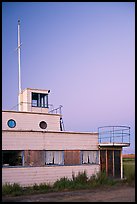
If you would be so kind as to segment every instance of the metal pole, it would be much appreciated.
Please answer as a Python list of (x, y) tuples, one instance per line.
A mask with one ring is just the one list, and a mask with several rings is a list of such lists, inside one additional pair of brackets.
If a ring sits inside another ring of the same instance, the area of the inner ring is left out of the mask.
[(122, 144), (123, 142), (123, 129), (122, 131)]
[(114, 142), (114, 125), (113, 127), (113, 144)]
[(59, 110), (60, 108), (60, 113), (62, 116), (61, 108), (64, 106), (60, 105)]
[(18, 20), (18, 59), (19, 73), (19, 95), (21, 92), (21, 74), (20, 61), (20, 45), (21, 47), (20, 40), (20, 20)]
[(123, 179), (123, 162), (122, 153), (122, 149), (120, 150), (121, 158), (120, 156), (121, 164), (121, 179)]
[(129, 128), (129, 144), (130, 142), (130, 126)]

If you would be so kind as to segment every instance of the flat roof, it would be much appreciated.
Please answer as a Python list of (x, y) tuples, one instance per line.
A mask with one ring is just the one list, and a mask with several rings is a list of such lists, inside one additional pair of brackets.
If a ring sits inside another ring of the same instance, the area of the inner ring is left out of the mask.
[(126, 146), (124, 147), (129, 146), (130, 146), (130, 143), (99, 143), (99, 146), (102, 147), (111, 147), (116, 146), (123, 147)]
[(26, 88), (22, 90), (22, 92), (26, 90), (30, 90), (39, 91), (45, 92), (49, 92), (51, 91), (46, 89), (42, 89), (30, 88)]
[(53, 113), (48, 113), (38, 112), (24, 111), (8, 110), (2, 110), (2, 112), (12, 112), (10, 113), (14, 112), (12, 113), (18, 113), (31, 114), (37, 114), (48, 115), (52, 115), (53, 116), (54, 115), (61, 116), (61, 114)]
[(6, 132), (34, 132), (49, 133), (59, 133), (64, 134), (62, 133), (69, 134), (79, 134), (94, 135), (98, 135), (98, 133), (96, 132), (82, 132), (68, 131), (52, 131), (46, 130), (48, 131), (44, 130), (12, 130), (14, 129), (8, 130), (5, 129), (1, 131)]

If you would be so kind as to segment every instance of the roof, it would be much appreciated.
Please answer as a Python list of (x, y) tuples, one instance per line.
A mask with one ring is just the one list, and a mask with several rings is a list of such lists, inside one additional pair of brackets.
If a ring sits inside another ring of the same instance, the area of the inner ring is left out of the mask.
[(40, 89), (30, 88), (26, 88), (23, 90), (21, 91), (23, 92), (27, 90), (35, 91), (44, 92), (44, 93), (47, 92), (49, 93), (51, 91), (46, 89)]
[(49, 115), (53, 116), (54, 115), (61, 116), (61, 114), (51, 113), (35, 112), (27, 111), (23, 111), (9, 110), (2, 110), (2, 112), (16, 113), (20, 113), (29, 114), (36, 114)]
[(130, 143), (99, 143), (99, 146), (102, 147), (115, 147), (113, 146), (117, 147), (115, 146), (119, 147), (123, 147), (130, 146)]

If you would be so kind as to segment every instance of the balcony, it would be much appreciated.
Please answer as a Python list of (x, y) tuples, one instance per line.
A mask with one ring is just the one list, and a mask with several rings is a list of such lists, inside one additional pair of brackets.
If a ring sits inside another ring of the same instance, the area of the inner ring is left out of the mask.
[(114, 146), (125, 147), (130, 146), (130, 127), (128, 126), (103, 126), (98, 128), (98, 139), (99, 145), (100, 147), (107, 146), (111, 146), (109, 147)]

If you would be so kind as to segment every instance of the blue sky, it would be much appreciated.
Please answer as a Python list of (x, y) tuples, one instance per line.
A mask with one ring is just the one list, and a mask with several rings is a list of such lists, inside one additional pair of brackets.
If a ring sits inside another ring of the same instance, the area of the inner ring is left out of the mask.
[(135, 2), (77, 2), (19, 2), (3, 3), (2, 4), (2, 106), (3, 110), (9, 110), (18, 103), (18, 60), (16, 48), (17, 48), (17, 24), (19, 17), (21, 22), (21, 67), (22, 89), (29, 88), (50, 89), (49, 103), (57, 107), (63, 104), (63, 118), (66, 131), (73, 131), (90, 132), (97, 131), (99, 126), (110, 125), (126, 125), (131, 127), (131, 146), (123, 150), (126, 152), (134, 153), (135, 143), (135, 53)]

